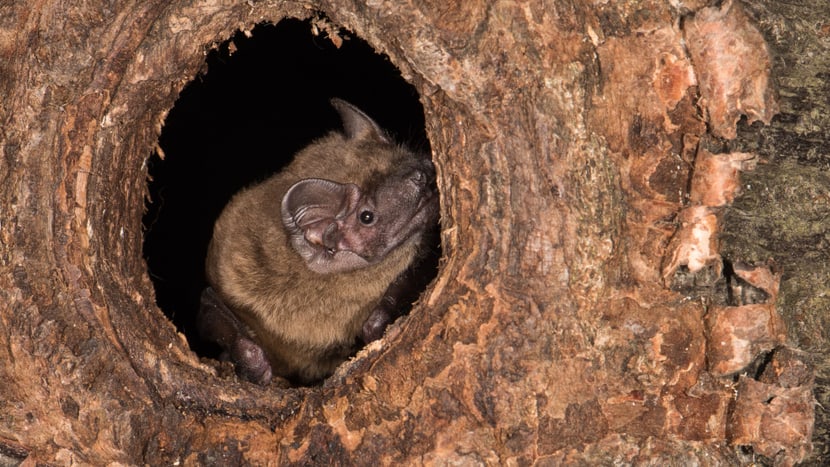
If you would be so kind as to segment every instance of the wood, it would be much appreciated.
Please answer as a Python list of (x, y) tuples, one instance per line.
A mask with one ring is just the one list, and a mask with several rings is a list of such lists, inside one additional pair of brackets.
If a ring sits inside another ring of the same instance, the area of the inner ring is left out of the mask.
[[(828, 407), (828, 278), (826, 213), (830, 210), (827, 179), (830, 9), (825, 1), (732, 3), (708, 8), (702, 0), (585, 2), (277, 2), (91, 1), (81, 5), (55, 0), (25, 0), (0, 6), (0, 109), (3, 156), (0, 174), (0, 460), (68, 464), (231, 465), (242, 464), (473, 464), (746, 463), (761, 459), (782, 464), (828, 462), (827, 412), (812, 397)], [(442, 196), (442, 269), (410, 316), (319, 387), (284, 389), (225, 380), (189, 350), (187, 343), (156, 306), (142, 254), (142, 215), (146, 191), (146, 161), (180, 89), (199, 74), (206, 50), (259, 22), (309, 16), (325, 11), (318, 29), (345, 27), (387, 55), (421, 94)], [(720, 351), (716, 372), (707, 366), (711, 331), (735, 340), (751, 327), (749, 357)], [(741, 47), (714, 58), (706, 54), (712, 30)], [(734, 93), (717, 94), (719, 66), (733, 65)], [(771, 418), (781, 425), (760, 434), (752, 428)], [(692, 248), (684, 232), (711, 233)]]

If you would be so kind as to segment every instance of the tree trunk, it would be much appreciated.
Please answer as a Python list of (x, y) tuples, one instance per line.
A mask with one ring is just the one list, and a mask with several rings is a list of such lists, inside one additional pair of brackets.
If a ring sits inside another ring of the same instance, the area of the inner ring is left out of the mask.
[[(825, 408), (830, 374), (827, 234), (830, 109), (828, 80), (830, 9), (824, 1), (705, 4), (704, 0), (581, 2), (285, 2), (89, 1), (82, 5), (52, 0), (24, 1), (0, 7), (3, 162), (0, 166), (0, 297), (0, 460), (69, 464), (415, 464), (648, 463), (827, 462), (827, 413), (819, 405), (814, 432), (813, 392)], [(319, 10), (388, 56), (420, 93), (441, 190), (443, 255), (440, 272), (410, 315), (317, 388), (262, 387), (216, 376), (157, 307), (141, 251), (147, 158), (178, 93), (201, 69), (205, 52), (241, 29), (289, 17), (308, 18)]]

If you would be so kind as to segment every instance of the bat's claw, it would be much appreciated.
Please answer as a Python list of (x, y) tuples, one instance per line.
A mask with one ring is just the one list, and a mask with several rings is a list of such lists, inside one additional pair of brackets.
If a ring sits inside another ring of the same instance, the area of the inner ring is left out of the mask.
[(237, 374), (241, 377), (256, 384), (265, 385), (272, 379), (272, 369), (265, 352), (261, 347), (252, 341), (241, 336), (233, 345), (230, 351), (232, 361), (235, 363)]

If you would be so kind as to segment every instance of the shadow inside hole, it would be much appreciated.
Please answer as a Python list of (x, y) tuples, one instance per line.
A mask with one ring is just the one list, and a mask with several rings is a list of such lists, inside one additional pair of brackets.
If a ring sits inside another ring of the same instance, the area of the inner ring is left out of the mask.
[[(163, 162), (156, 153), (149, 159), (150, 199), (143, 221), (145, 227), (144, 254), (155, 289), (158, 305), (187, 337), (193, 349), (201, 355), (214, 356), (218, 350), (200, 341), (194, 328), (201, 290), (205, 289), (204, 262), (214, 222), (232, 195), (244, 187), (272, 175), (289, 162), (293, 154), (317, 138), (340, 126), (339, 118), (329, 102), (332, 97), (340, 97), (359, 107), (399, 139), (419, 151), (430, 151), (424, 130), (424, 118), (417, 92), (385, 57), (377, 54), (367, 43), (350, 34), (339, 49), (326, 38), (312, 35), (310, 22), (288, 19), (274, 25), (260, 25), (253, 29), (251, 38), (239, 33), (208, 55), (206, 73), (186, 86), (167, 118), (159, 142), (165, 156)], [(435, 276), (438, 252), (428, 265), (423, 287)]]

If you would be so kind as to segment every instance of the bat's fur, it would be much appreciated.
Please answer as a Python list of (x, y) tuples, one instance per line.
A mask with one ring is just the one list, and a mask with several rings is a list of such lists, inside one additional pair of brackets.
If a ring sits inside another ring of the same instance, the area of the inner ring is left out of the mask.
[[(206, 261), (207, 279), (221, 303), (238, 319), (233, 332), (218, 328), (230, 325), (225, 318), (200, 324), (208, 338), (222, 344), (233, 355), (232, 346), (253, 341), (264, 350), (273, 373), (301, 383), (313, 382), (327, 376), (353, 352), (362, 335), (362, 328), (388, 287), (409, 268), (418, 255), (424, 232), (437, 223), (437, 197), (431, 163), (426, 156), (416, 154), (405, 147), (393, 144), (373, 121), (357, 109), (342, 101), (334, 99), (333, 103), (343, 118), (345, 131), (331, 133), (300, 151), (285, 169), (268, 179), (235, 195), (216, 222)], [(374, 263), (351, 271), (326, 274), (312, 271), (291, 244), (292, 239), (284, 224), (281, 202), (289, 188), (300, 180), (316, 178), (357, 185), (363, 193), (371, 193), (387, 181), (389, 176), (411, 166), (427, 167), (431, 186), (421, 200), (405, 200), (425, 205), (399, 245)], [(256, 367), (253, 375), (242, 375), (264, 383), (271, 376), (258, 374)], [(260, 362), (236, 361), (237, 365), (257, 366)], [(215, 337), (230, 332), (232, 337)]]

